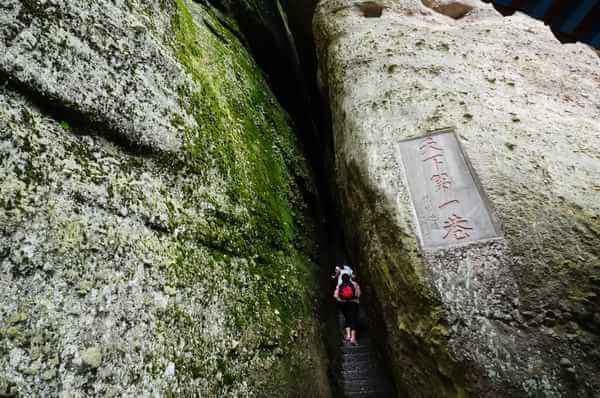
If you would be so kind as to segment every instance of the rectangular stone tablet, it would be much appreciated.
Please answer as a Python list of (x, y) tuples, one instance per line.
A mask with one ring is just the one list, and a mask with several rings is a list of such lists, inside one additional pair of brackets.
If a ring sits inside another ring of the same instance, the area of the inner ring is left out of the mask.
[(482, 191), (453, 130), (445, 130), (422, 137), (400, 142), (400, 151), (408, 182), (409, 189), (418, 222), (419, 233), (422, 245), (426, 248), (436, 248), (498, 237), (500, 233), (493, 220)]

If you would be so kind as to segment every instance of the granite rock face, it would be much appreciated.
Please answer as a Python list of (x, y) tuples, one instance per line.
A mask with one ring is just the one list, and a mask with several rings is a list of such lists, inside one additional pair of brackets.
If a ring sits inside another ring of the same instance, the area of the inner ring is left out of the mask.
[(155, 6), (147, 6), (149, 14), (154, 12), (151, 19), (145, 15), (135, 16), (118, 2), (114, 4), (59, 1), (55, 2), (10, 0), (2, 6), (2, 54), (0, 61), (2, 73), (29, 89), (32, 96), (45, 100), (58, 110), (67, 110), (87, 124), (98, 123), (104, 129), (131, 145), (154, 151), (176, 151), (183, 136), (172, 131), (170, 120), (176, 113), (182, 115), (177, 103), (177, 87), (182, 84), (183, 77), (175, 59), (166, 56), (160, 42), (152, 36), (168, 34), (169, 15), (156, 13)]
[[(346, 0), (321, 0), (314, 21), (321, 80), (332, 110), (337, 182), (355, 262), (360, 268), (362, 277), (373, 286), (375, 305), (385, 323), (386, 349), (398, 387), (412, 397), (599, 396), (600, 347), (600, 101), (596, 93), (600, 87), (600, 60), (590, 48), (579, 44), (561, 45), (544, 25), (520, 14), (504, 19), (491, 8), (480, 4), (457, 20), (430, 8), (418, 0), (392, 0), (364, 3)], [(501, 233), (499, 238), (433, 250), (423, 247), (398, 143), (445, 127), (453, 127), (480, 183)], [(365, 14), (364, 9), (381, 8), (380, 16)]]
[(312, 183), (287, 116), (279, 106), (235, 28), (235, 19), (225, 19), (211, 6), (180, 0), (143, 1), (7, 0), (0, 8), (0, 396), (327, 396), (328, 392), (318, 329), (313, 315), (315, 278), (314, 245), (304, 192), (312, 192)]

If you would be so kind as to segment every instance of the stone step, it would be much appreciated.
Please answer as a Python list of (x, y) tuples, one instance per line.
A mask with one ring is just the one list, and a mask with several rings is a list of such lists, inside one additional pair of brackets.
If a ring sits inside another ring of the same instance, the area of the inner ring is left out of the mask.
[(337, 384), (343, 397), (352, 398), (394, 398), (393, 385), (386, 372), (384, 372), (381, 360), (373, 346), (369, 345), (369, 335), (364, 330), (359, 333), (358, 345), (354, 346), (346, 344), (341, 345), (339, 349), (339, 355), (336, 362)]
[(359, 383), (354, 383), (352, 384), (344, 384), (341, 386), (343, 391), (346, 393), (360, 392), (379, 391), (384, 391), (384, 389), (374, 384), (366, 383), (361, 384)]
[(367, 350), (368, 351), (359, 351), (347, 352), (342, 354), (342, 361), (358, 361), (373, 360), (375, 359), (373, 353)]
[(340, 351), (344, 354), (348, 353), (367, 352), (371, 352), (370, 346), (366, 345), (360, 345), (358, 346), (342, 346)]
[(381, 391), (383, 392), (391, 390), (388, 382), (378, 377), (369, 378), (360, 380), (343, 381), (341, 384), (343, 391), (348, 392), (376, 391)]
[(350, 378), (340, 379), (341, 383), (348, 386), (369, 384), (378, 386), (389, 387), (389, 383), (387, 379), (380, 373), (376, 372), (372, 372), (365, 375), (360, 375), (355, 378)]
[(362, 365), (368, 368), (374, 368), (376, 363), (369, 355), (360, 359), (356, 358), (349, 359), (343, 358), (340, 360), (341, 370), (351, 370), (360, 369)]
[(368, 359), (367, 360), (355, 361), (357, 360), (349, 361), (342, 361), (340, 369), (342, 372), (349, 371), (359, 372), (362, 371), (368, 372), (369, 371), (379, 371), (379, 368), (375, 362)]
[(374, 367), (373, 368), (361, 369), (354, 370), (348, 371), (340, 371), (340, 380), (341, 382), (357, 380), (362, 380), (371, 378), (378, 377), (381, 373), (378, 368)]
[(387, 391), (378, 391), (374, 390), (372, 391), (356, 392), (352, 392), (344, 393), (344, 397), (347, 398), (394, 398), (394, 396), (391, 392)]
[(350, 383), (369, 382), (378, 383), (380, 384), (385, 382), (385, 379), (382, 378), (381, 373), (375, 370), (369, 370), (371, 371), (353, 373), (350, 375), (342, 375), (340, 378), (340, 383)]
[(374, 360), (375, 359), (371, 352), (369, 351), (355, 351), (353, 352), (343, 353), (341, 357), (342, 363), (347, 363), (355, 361), (355, 362), (370, 361)]

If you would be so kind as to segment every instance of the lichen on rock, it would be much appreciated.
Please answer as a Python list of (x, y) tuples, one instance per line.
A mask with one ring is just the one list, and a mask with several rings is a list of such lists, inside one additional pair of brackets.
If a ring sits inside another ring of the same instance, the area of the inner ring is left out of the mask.
[[(313, 315), (315, 278), (314, 245), (304, 192), (313, 190), (310, 175), (299, 150), (289, 118), (276, 101), (256, 64), (236, 34), (227, 29), (211, 7), (181, 0), (151, 2), (13, 1), (0, 7), (0, 75), (5, 78), (0, 88), (0, 216), (2, 239), (0, 243), (0, 390), (31, 396), (73, 395), (260, 396), (326, 396), (328, 390), (317, 324)], [(299, 375), (317, 382), (300, 383)]]

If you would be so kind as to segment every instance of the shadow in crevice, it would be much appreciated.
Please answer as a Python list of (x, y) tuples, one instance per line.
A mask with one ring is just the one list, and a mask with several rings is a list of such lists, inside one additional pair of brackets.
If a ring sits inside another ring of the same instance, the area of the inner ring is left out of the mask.
[[(314, 35), (312, 29), (312, 19), (316, 6), (317, 0), (289, 0), (286, 5), (286, 9), (290, 30), (293, 34), (307, 97), (303, 104), (310, 107), (310, 112), (300, 112), (296, 118), (311, 115), (316, 131), (301, 133), (302, 143), (315, 173), (319, 195), (319, 205), (321, 220), (319, 235), (319, 252), (321, 294), (320, 305), (320, 315), (323, 327), (322, 332), (330, 361), (329, 374), (334, 397), (345, 396), (353, 388), (373, 388), (373, 382), (377, 381), (379, 388), (379, 396), (397, 396), (389, 371), (385, 366), (384, 348), (385, 334), (377, 332), (384, 329), (376, 316), (369, 316), (371, 305), (369, 298), (372, 294), (370, 287), (363, 284), (365, 303), (361, 305), (359, 331), (359, 341), (364, 343), (360, 350), (368, 351), (370, 359), (369, 366), (376, 368), (375, 378), (361, 380), (367, 384), (354, 383), (350, 386), (344, 376), (344, 366), (348, 366), (348, 355), (352, 356), (352, 349), (342, 346), (342, 327), (333, 294), (335, 282), (331, 277), (335, 266), (345, 263), (351, 264), (359, 276), (359, 283), (361, 273), (360, 264), (352, 263), (354, 257), (349, 249), (344, 231), (344, 223), (336, 183), (331, 115), (327, 98), (322, 96), (318, 86), (317, 71), (317, 59)], [(368, 1), (362, 4), (364, 17), (381, 17), (384, 7), (375, 2)]]
[[(341, 345), (341, 333), (336, 305), (333, 296), (334, 281), (330, 278), (335, 266), (348, 261), (351, 265), (352, 256), (348, 256), (335, 178), (332, 128), (330, 112), (327, 99), (322, 97), (317, 84), (317, 58), (312, 26), (312, 19), (316, 6), (317, 0), (279, 0), (261, 3), (262, 11), (244, 9), (244, 2), (233, 3), (225, 0), (203, 0), (206, 4), (238, 22), (242, 34), (255, 59), (263, 71), (270, 86), (278, 100), (294, 121), (300, 144), (312, 169), (317, 189), (317, 196), (304, 192), (317, 226), (318, 258), (320, 280), (319, 315), (322, 326), (322, 334), (330, 362), (329, 375), (334, 396), (344, 396), (344, 385), (340, 371), (346, 350)], [(386, 396), (394, 396), (388, 372), (383, 365), (382, 344), (373, 340), (366, 348), (379, 363), (377, 375), (388, 382), (388, 388), (382, 390)], [(377, 3), (368, 1), (361, 4), (364, 17), (380, 17), (384, 8)], [(374, 329), (379, 329), (363, 308), (361, 330), (362, 340)], [(371, 295), (369, 287), (364, 286), (366, 296)]]

